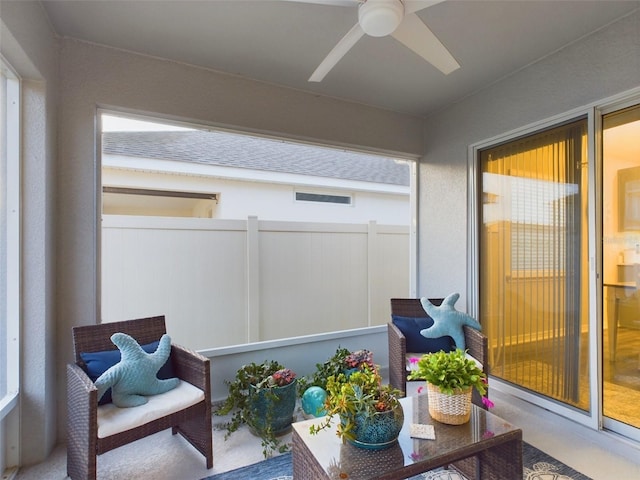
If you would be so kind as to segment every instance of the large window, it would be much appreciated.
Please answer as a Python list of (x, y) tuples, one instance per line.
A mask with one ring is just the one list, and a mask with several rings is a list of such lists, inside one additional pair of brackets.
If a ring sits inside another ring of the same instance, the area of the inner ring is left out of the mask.
[(131, 118), (105, 111), (101, 116), (102, 170), (101, 300), (103, 322), (164, 313), (168, 330), (176, 342), (199, 350), (384, 325), (390, 316), (388, 298), (408, 296), (410, 288), (411, 161), (220, 130), (172, 125), (161, 120), (138, 117), (139, 122), (130, 125)]
[(17, 403), (18, 377), (18, 336), (19, 314), (19, 233), (20, 229), (19, 218), (19, 149), (19, 82), (8, 66), (0, 59), (0, 473), (4, 472), (6, 458), (5, 418)]

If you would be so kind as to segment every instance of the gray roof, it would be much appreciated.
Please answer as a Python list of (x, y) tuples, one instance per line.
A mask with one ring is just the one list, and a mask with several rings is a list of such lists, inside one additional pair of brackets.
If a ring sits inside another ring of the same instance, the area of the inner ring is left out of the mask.
[(103, 151), (107, 154), (171, 160), (230, 167), (343, 179), (408, 186), (410, 173), (408, 164), (384, 157), (319, 147), (216, 131), (195, 131), (105, 132), (103, 136)]

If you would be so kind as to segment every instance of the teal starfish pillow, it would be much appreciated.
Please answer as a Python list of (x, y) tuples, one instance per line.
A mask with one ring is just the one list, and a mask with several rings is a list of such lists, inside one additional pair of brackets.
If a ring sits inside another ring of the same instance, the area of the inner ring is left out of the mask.
[(179, 382), (179, 378), (171, 378), (162, 380), (157, 378), (157, 373), (165, 363), (171, 352), (171, 340), (167, 333), (163, 335), (155, 352), (151, 353), (145, 352), (135, 339), (125, 333), (116, 333), (111, 336), (111, 341), (117, 346), (121, 353), (121, 358), (120, 362), (111, 367), (96, 379), (95, 384), (98, 390), (98, 401), (110, 387), (112, 391), (112, 402), (119, 407), (133, 407), (147, 403), (147, 396), (166, 392), (176, 387)]
[(452, 337), (458, 349), (466, 350), (466, 346), (463, 329), (464, 324), (481, 331), (481, 325), (473, 318), (466, 313), (455, 310), (454, 305), (459, 298), (459, 293), (453, 293), (446, 297), (440, 306), (433, 305), (427, 298), (421, 298), (421, 304), (428, 315), (433, 319), (434, 323), (431, 327), (421, 330), (420, 334), (427, 338), (438, 338), (444, 336), (448, 336)]

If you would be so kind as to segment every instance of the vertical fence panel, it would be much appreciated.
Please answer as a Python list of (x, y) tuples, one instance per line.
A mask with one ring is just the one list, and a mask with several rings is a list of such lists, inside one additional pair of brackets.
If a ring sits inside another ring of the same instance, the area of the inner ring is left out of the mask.
[(367, 225), (261, 221), (252, 216), (246, 221), (149, 217), (105, 216), (103, 223), (102, 291), (103, 321), (112, 321), (158, 314), (166, 315), (168, 329), (174, 341), (196, 349), (203, 349), (385, 324), (389, 317), (389, 297), (407, 295), (409, 290), (409, 227), (376, 225), (374, 229)]

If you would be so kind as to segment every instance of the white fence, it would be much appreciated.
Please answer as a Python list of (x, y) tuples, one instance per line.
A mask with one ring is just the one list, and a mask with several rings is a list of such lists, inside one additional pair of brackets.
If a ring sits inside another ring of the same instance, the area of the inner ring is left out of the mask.
[(368, 224), (336, 224), (266, 221), (251, 217), (246, 220), (232, 220), (123, 216), (104, 215), (102, 226), (102, 321), (112, 321), (162, 314), (166, 316), (168, 330), (174, 342), (199, 350), (277, 339), (382, 325), (390, 319), (389, 298), (407, 296), (409, 289), (409, 227)]

